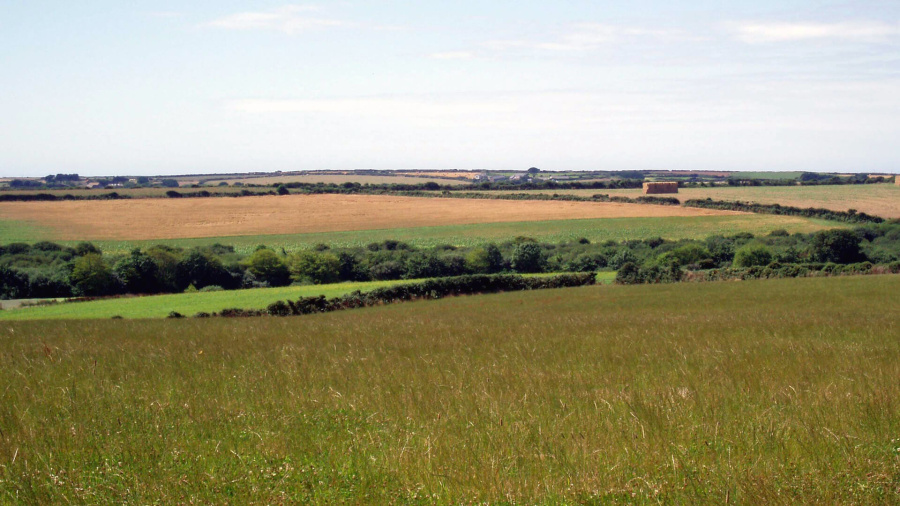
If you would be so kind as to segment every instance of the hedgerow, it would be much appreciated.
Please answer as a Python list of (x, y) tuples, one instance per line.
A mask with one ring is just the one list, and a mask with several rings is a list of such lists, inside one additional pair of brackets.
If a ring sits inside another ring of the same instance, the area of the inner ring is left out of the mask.
[(269, 305), (266, 310), (250, 310), (237, 308), (225, 309), (214, 316), (231, 317), (258, 316), (264, 315), (281, 316), (302, 315), (328, 312), (387, 304), (420, 299), (437, 299), (452, 296), (583, 286), (595, 284), (596, 273), (591, 272), (543, 277), (527, 278), (522, 276), (509, 274), (481, 275), (469, 275), (427, 280), (423, 282), (380, 288), (367, 292), (356, 291), (340, 297), (328, 298), (322, 296), (302, 297), (296, 300), (278, 301)]
[(748, 212), (760, 214), (799, 216), (809, 218), (814, 218), (851, 223), (881, 223), (886, 221), (882, 218), (853, 210), (843, 211), (837, 211), (821, 208), (803, 208), (788, 206), (783, 206), (779, 204), (764, 204), (734, 201), (721, 201), (708, 199), (692, 199), (687, 201), (682, 205), (690, 207)]

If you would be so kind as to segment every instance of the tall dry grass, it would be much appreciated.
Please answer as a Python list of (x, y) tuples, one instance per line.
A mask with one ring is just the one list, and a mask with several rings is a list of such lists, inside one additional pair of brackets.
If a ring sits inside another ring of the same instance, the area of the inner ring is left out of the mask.
[(900, 320), (895, 305), (900, 276), (880, 276), (652, 286), (582, 288), (447, 299), (307, 317), (224, 320), (31, 322), (0, 323), (0, 502), (15, 503), (315, 503), (626, 502), (649, 503), (900, 503)]

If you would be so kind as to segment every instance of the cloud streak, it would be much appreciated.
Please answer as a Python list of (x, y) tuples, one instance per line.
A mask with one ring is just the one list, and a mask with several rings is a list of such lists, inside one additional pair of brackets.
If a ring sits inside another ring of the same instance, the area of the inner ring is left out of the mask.
[(684, 34), (677, 31), (595, 23), (579, 23), (572, 26), (570, 32), (559, 36), (556, 40), (542, 41), (520, 40), (493, 40), (483, 43), (483, 47), (490, 50), (497, 51), (524, 49), (563, 52), (578, 52), (593, 51), (606, 47), (623, 43), (632, 43), (638, 41), (665, 41), (686, 40), (690, 38)]
[(730, 27), (732, 34), (741, 41), (752, 44), (820, 40), (836, 40), (870, 42), (876, 42), (900, 35), (900, 25), (877, 22), (803, 23), (789, 23), (783, 22), (761, 23), (750, 22), (737, 24)]
[(318, 7), (305, 5), (288, 5), (279, 8), (266, 11), (254, 11), (242, 12), (226, 16), (207, 22), (203, 26), (221, 29), (247, 31), (255, 30), (280, 32), (291, 35), (315, 29), (346, 26), (351, 23), (341, 20), (316, 16), (312, 14), (319, 11)]

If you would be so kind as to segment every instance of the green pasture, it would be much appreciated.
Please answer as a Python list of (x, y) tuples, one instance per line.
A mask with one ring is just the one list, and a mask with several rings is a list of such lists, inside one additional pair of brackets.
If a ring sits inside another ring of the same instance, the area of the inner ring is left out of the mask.
[[(81, 302), (62, 302), (51, 305), (25, 307), (0, 311), (0, 320), (83, 319), (103, 319), (118, 316), (125, 318), (165, 318), (172, 310), (188, 317), (200, 312), (212, 313), (228, 308), (263, 309), (275, 301), (322, 295), (330, 298), (340, 296), (358, 290), (364, 292), (378, 288), (416, 282), (422, 280), (392, 280), (394, 281), (349, 282), (324, 285), (311, 285), (222, 291), (123, 297)], [(600, 272), (597, 276), (598, 283), (609, 284), (615, 277), (615, 272)], [(551, 276), (558, 273), (543, 273), (528, 276)], [(5, 303), (0, 300), (0, 308)]]
[(772, 180), (796, 180), (804, 173), (797, 171), (779, 172), (757, 171), (743, 171), (741, 172), (735, 172), (729, 175), (731, 179), (756, 179), (763, 180), (767, 179)]
[(216, 312), (226, 308), (263, 309), (269, 304), (278, 300), (295, 299), (304, 296), (325, 295), (329, 297), (339, 296), (356, 290), (365, 291), (380, 287), (403, 283), (398, 281), (385, 281), (383, 282), (364, 282), (297, 286), (206, 292), (200, 292), (114, 298), (82, 302), (59, 303), (54, 305), (27, 307), (17, 309), (0, 311), (0, 320), (71, 319), (85, 319), (108, 318), (119, 316), (126, 318), (165, 318), (172, 310), (189, 317), (199, 312)]
[(300, 317), (276, 318), (0, 322), (0, 502), (11, 504), (337, 504), (897, 504), (900, 500), (900, 317), (895, 309), (900, 275), (713, 283), (589, 287), (451, 298)]
[[(672, 239), (700, 239), (716, 234), (729, 235), (744, 232), (763, 235), (775, 229), (807, 233), (842, 225), (830, 222), (797, 217), (743, 214), (739, 215), (689, 217), (621, 218), (514, 222), (336, 232), (284, 235), (264, 235), (130, 241), (91, 240), (106, 253), (125, 253), (136, 247), (145, 248), (155, 244), (163, 244), (180, 247), (191, 247), (219, 243), (234, 246), (240, 253), (249, 254), (261, 244), (290, 252), (309, 248), (317, 244), (323, 243), (338, 247), (362, 247), (368, 244), (390, 239), (403, 241), (416, 246), (425, 247), (447, 244), (459, 246), (470, 246), (510, 240), (518, 236), (526, 236), (549, 242), (558, 242), (586, 238), (592, 241), (643, 239), (657, 237)], [(25, 226), (14, 225), (0, 231), (8, 231), (8, 235), (0, 235), (0, 243), (53, 239), (43, 231), (31, 231)], [(58, 241), (64, 244), (74, 245), (78, 241)]]
[(53, 237), (53, 232), (51, 229), (35, 225), (24, 221), (5, 220), (0, 216), (0, 244), (16, 242), (21, 242), (32, 243), (48, 239)]

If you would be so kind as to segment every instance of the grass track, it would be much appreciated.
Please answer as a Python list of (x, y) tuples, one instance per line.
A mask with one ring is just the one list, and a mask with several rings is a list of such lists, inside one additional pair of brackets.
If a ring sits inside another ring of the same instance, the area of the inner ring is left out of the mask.
[[(188, 247), (220, 243), (234, 246), (241, 253), (250, 254), (261, 244), (288, 251), (306, 249), (320, 243), (341, 247), (362, 247), (370, 243), (390, 239), (399, 240), (422, 247), (450, 244), (458, 246), (471, 246), (510, 240), (517, 236), (529, 236), (543, 241), (558, 242), (585, 237), (595, 242), (610, 240), (643, 239), (657, 237), (672, 239), (692, 238), (701, 239), (714, 234), (728, 235), (743, 232), (765, 234), (780, 227), (791, 232), (811, 232), (843, 225), (831, 222), (794, 217), (746, 214), (742, 215), (685, 217), (585, 219), (461, 225), (284, 235), (264, 235), (136, 241), (91, 241), (107, 253), (126, 253), (136, 247), (148, 247), (155, 244)], [(20, 241), (28, 239), (0, 236), (0, 243)], [(59, 241), (64, 244), (74, 245), (78, 241)]]
[[(337, 297), (357, 290), (365, 292), (380, 287), (398, 285), (418, 280), (404, 281), (384, 281), (331, 284), (223, 291), (217, 292), (173, 294), (139, 297), (131, 297), (62, 304), (0, 311), (0, 320), (82, 319), (106, 319), (116, 315), (125, 318), (165, 318), (172, 310), (189, 317), (199, 312), (217, 312), (227, 308), (262, 309), (277, 300), (296, 299), (302, 296), (316, 296)], [(597, 277), (598, 283), (611, 283), (615, 276), (615, 272), (600, 272)], [(541, 274), (538, 276), (549, 276), (553, 274)]]
[(591, 287), (454, 298), (287, 319), (6, 322), (0, 324), (0, 500), (33, 503), (282, 503), (465, 503), (477, 501), (725, 504), (892, 504), (900, 503), (900, 346), (895, 296), (900, 287), (898, 275), (627, 287)]

